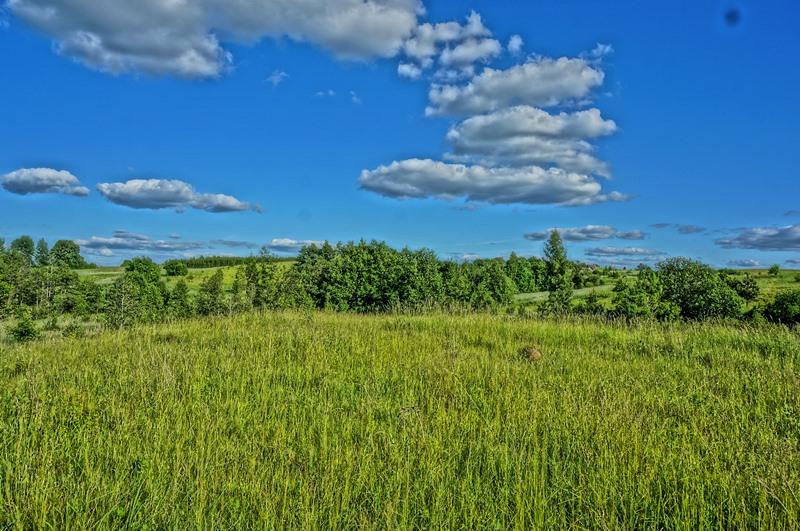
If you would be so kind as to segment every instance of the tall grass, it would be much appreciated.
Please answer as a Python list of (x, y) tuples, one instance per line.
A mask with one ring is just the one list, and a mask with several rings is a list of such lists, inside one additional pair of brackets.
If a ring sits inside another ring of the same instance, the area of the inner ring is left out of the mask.
[[(800, 339), (785, 329), (746, 330), (712, 325), (644, 325), (639, 327), (585, 322), (526, 321), (497, 316), (357, 316), (316, 313), (274, 313), (164, 325), (84, 339), (55, 341), (10, 348), (0, 355), (0, 517), (2, 527), (101, 528), (353, 528), (591, 528), (654, 529), (753, 528), (796, 529), (800, 524)], [(533, 363), (518, 355), (525, 345), (536, 345), (544, 357)]]

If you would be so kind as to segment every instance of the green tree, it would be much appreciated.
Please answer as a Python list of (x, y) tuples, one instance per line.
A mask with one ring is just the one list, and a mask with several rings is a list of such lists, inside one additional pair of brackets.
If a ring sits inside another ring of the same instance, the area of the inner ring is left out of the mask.
[(780, 266), (776, 264), (770, 267), (768, 271), (768, 274), (774, 277), (778, 276), (780, 272)]
[(566, 313), (570, 310), (570, 306), (573, 290), (571, 267), (561, 238), (558, 232), (554, 230), (545, 244), (543, 253), (546, 266), (546, 286), (549, 293), (547, 303), (547, 310), (556, 313)]
[(139, 287), (137, 282), (130, 274), (126, 273), (116, 278), (108, 290), (106, 297), (104, 311), (104, 315), (107, 325), (116, 329), (120, 329), (135, 323), (139, 320), (141, 309), (141, 302), (139, 294)]
[(171, 292), (169, 298), (167, 309), (168, 315), (180, 319), (188, 317), (192, 315), (193, 311), (189, 294), (189, 289), (187, 283), (183, 280), (179, 280)]
[(46, 240), (42, 238), (37, 242), (35, 256), (36, 264), (39, 266), (46, 266), (50, 264), (49, 249)]
[(33, 239), (29, 235), (24, 235), (13, 240), (10, 246), (10, 251), (23, 257), (30, 266), (34, 264), (35, 247)]
[(85, 268), (87, 264), (80, 253), (80, 248), (78, 244), (71, 240), (57, 240), (50, 251), (50, 262), (54, 265), (59, 265), (73, 269)]
[(513, 251), (507, 260), (506, 265), (508, 275), (514, 282), (518, 291), (522, 293), (527, 293), (535, 291), (536, 284), (530, 261), (520, 257)]
[(188, 267), (184, 261), (178, 260), (169, 260), (163, 263), (163, 268), (167, 276), (184, 276), (188, 275)]
[(658, 267), (658, 276), (663, 287), (663, 300), (676, 305), (680, 310), (680, 315), (685, 319), (700, 320), (710, 318), (717, 318), (738, 317), (741, 313), (743, 304), (742, 300), (713, 269), (706, 265), (686, 258), (673, 258), (660, 263)]
[(200, 288), (197, 300), (197, 310), (200, 315), (213, 315), (222, 314), (225, 309), (225, 305), (223, 301), (223, 273), (220, 268), (210, 277), (203, 282)]

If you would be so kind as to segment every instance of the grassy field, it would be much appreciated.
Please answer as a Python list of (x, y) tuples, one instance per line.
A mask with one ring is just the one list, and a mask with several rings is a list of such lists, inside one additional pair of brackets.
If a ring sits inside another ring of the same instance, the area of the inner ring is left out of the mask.
[[(742, 528), (797, 529), (800, 522), (800, 336), (782, 328), (748, 329), (708, 325), (644, 325), (632, 328), (614, 324), (529, 321), (497, 316), (359, 316), (318, 313), (275, 313), (192, 321), (82, 339), (50, 341), (4, 348), (0, 362), (0, 527), (9, 528), (354, 528), (518, 528), (697, 529)], [(520, 348), (535, 345), (544, 356), (536, 362), (519, 355)]]

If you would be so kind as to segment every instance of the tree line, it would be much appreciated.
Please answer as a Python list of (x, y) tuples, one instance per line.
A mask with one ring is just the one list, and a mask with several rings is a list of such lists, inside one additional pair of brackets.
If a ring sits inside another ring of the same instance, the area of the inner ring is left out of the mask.
[[(734, 275), (685, 258), (668, 259), (653, 268), (641, 266), (635, 275), (570, 261), (558, 232), (553, 232), (544, 246), (542, 258), (517, 256), (461, 262), (439, 259), (432, 250), (395, 249), (380, 241), (305, 246), (290, 265), (264, 251), (232, 267), (217, 270), (192, 290), (184, 278), (190, 272), (186, 260), (170, 260), (160, 265), (145, 257), (124, 261), (121, 274), (107, 286), (78, 275), (74, 269), (88, 266), (75, 242), (60, 240), (50, 250), (42, 239), (37, 246), (30, 237), (20, 237), (7, 248), (0, 244), (0, 317), (15, 317), (18, 339), (37, 336), (35, 321), (69, 315), (87, 320), (99, 319), (110, 328), (122, 328), (138, 323), (152, 323), (195, 316), (225, 315), (252, 310), (294, 308), (357, 312), (418, 311), (435, 308), (482, 310), (512, 307), (516, 293), (548, 291), (547, 299), (535, 308), (540, 314), (591, 314), (615, 318), (672, 320), (735, 319), (763, 319), (790, 324), (800, 323), (800, 291), (783, 292), (773, 301), (745, 312), (746, 302), (759, 298), (759, 288), (753, 277)], [(603, 301), (595, 291), (580, 301), (573, 296), (576, 288), (596, 286), (608, 281), (616, 281), (610, 301)], [(164, 276), (179, 277), (170, 289)]]

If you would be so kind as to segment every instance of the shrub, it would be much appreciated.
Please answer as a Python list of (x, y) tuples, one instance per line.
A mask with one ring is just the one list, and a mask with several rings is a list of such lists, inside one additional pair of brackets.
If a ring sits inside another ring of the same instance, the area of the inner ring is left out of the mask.
[(189, 268), (185, 262), (178, 260), (169, 260), (162, 264), (167, 276), (184, 276), (188, 275)]
[(685, 258), (673, 258), (660, 263), (658, 267), (658, 276), (663, 288), (662, 300), (676, 305), (680, 310), (680, 315), (685, 319), (698, 320), (710, 318), (726, 318), (739, 316), (742, 310), (743, 302), (734, 290), (729, 287), (716, 271), (704, 264)]
[(760, 289), (754, 277), (747, 273), (743, 278), (737, 278), (729, 276), (724, 276), (724, 279), (728, 286), (732, 288), (739, 296), (748, 301), (752, 301), (758, 298), (760, 293)]
[(772, 276), (777, 276), (780, 272), (780, 268), (778, 264), (771, 266), (768, 271), (768, 274)]
[(73, 322), (64, 327), (62, 331), (62, 336), (66, 338), (80, 338), (84, 336), (85, 329), (79, 324)]
[(771, 303), (766, 306), (763, 313), (765, 318), (770, 321), (785, 324), (800, 324), (800, 290), (792, 290), (779, 293)]
[(25, 313), (18, 321), (16, 325), (10, 330), (9, 334), (14, 341), (21, 342), (26, 342), (35, 340), (41, 337), (41, 333), (35, 324), (29, 313)]

